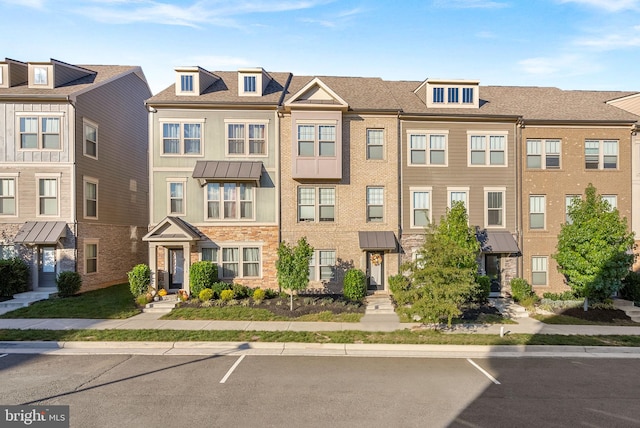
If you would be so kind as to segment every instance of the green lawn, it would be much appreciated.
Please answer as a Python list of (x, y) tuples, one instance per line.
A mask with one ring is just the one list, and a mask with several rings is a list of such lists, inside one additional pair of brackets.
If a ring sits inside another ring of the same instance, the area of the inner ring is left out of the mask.
[(22, 308), (0, 315), (0, 318), (10, 319), (15, 318), (77, 318), (100, 319), (119, 319), (128, 318), (142, 312), (136, 306), (127, 284), (120, 284), (114, 286), (84, 293), (68, 298), (55, 298), (34, 303), (28, 307)]
[(314, 322), (318, 321), (327, 322), (359, 322), (364, 313), (350, 313), (334, 314), (329, 311), (323, 311), (319, 313), (303, 315), (298, 317), (289, 317), (277, 315), (266, 309), (237, 306), (231, 306), (227, 307), (185, 308), (174, 308), (171, 313), (165, 315), (160, 319), (167, 320), (230, 320), (253, 321), (299, 321)]

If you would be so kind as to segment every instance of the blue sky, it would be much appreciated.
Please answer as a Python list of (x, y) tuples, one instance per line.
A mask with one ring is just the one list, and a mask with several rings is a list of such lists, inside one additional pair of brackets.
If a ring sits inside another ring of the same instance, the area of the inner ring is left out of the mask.
[(0, 56), (23, 61), (46, 61), (51, 58), (75, 64), (141, 65), (153, 92), (157, 93), (174, 82), (174, 67), (197, 65), (209, 70), (235, 70), (242, 67), (262, 67), (269, 71), (290, 71), (296, 74), (380, 77), (389, 80), (422, 80), (430, 78), (479, 79), (482, 85), (554, 86), (565, 89), (614, 90), (640, 90), (640, 0), (396, 0), (392, 1), (352, 0), (83, 0), (0, 0)]

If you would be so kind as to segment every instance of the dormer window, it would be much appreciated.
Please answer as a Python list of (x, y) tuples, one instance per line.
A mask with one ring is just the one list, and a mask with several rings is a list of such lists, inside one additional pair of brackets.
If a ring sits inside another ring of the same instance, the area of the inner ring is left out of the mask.
[(46, 85), (48, 84), (47, 73), (47, 69), (43, 67), (34, 67), (34, 84), (41, 85)]
[(426, 91), (426, 97), (425, 102), (428, 108), (480, 108), (478, 88), (479, 88), (479, 81), (465, 80), (428, 79), (413, 92), (417, 94), (421, 91)]
[(194, 88), (193, 83), (193, 75), (182, 75), (181, 78), (181, 92), (193, 92)]
[(444, 103), (444, 88), (442, 87), (434, 87), (433, 90), (433, 103)]
[(462, 102), (466, 104), (470, 104), (474, 102), (474, 92), (473, 88), (463, 88), (462, 92), (463, 98)]
[(458, 103), (459, 101), (459, 89), (456, 87), (451, 87), (449, 88), (448, 89), (448, 103)]
[(256, 91), (256, 76), (244, 76), (244, 92), (247, 93), (255, 93)]

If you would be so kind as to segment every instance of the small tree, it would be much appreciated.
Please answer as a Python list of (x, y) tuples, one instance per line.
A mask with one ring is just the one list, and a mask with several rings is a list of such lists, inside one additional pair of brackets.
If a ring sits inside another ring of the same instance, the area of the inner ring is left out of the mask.
[(621, 218), (617, 209), (613, 208), (597, 194), (596, 188), (590, 183), (585, 190), (585, 200), (575, 198), (568, 211), (571, 222), (562, 225), (558, 237), (557, 252), (551, 256), (558, 262), (558, 269), (565, 277), (568, 284), (576, 294), (585, 298), (585, 310), (587, 310), (589, 299), (600, 301), (608, 298), (622, 286), (622, 279), (627, 275), (635, 257), (630, 251), (634, 244), (634, 234), (628, 231), (626, 218)]
[(360, 301), (366, 296), (366, 275), (361, 269), (352, 268), (346, 272), (343, 283), (343, 294), (346, 299), (353, 301)]
[(199, 296), (202, 290), (212, 287), (213, 283), (217, 280), (218, 271), (217, 270), (217, 265), (209, 261), (199, 261), (194, 263), (190, 266), (189, 277), (189, 283), (191, 294), (195, 296)]
[(129, 282), (130, 290), (133, 296), (137, 298), (139, 296), (144, 294), (148, 291), (150, 283), (151, 276), (151, 272), (149, 266), (145, 264), (139, 264), (134, 266), (132, 270), (127, 273)]
[(284, 289), (290, 291), (290, 310), (293, 311), (293, 293), (304, 289), (308, 286), (309, 268), (309, 262), (313, 254), (314, 250), (307, 242), (305, 237), (301, 237), (298, 241), (296, 246), (291, 246), (285, 242), (281, 242), (278, 248), (278, 260), (276, 261), (277, 277), (279, 285)]
[(80, 274), (74, 271), (64, 271), (59, 273), (56, 279), (56, 283), (58, 290), (58, 296), (63, 298), (72, 296), (76, 294), (81, 289), (82, 282)]

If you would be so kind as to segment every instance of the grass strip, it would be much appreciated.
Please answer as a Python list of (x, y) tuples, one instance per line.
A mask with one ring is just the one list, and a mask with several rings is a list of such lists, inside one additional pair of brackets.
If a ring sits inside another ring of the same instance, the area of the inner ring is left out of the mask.
[(244, 331), (228, 330), (224, 331), (206, 330), (191, 331), (179, 330), (31, 330), (4, 329), (0, 331), (0, 341), (152, 341), (273, 342), (324, 343), (353, 344), (435, 344), (458, 345), (563, 345), (586, 346), (627, 346), (636, 347), (640, 346), (640, 336), (612, 335), (595, 336), (577, 335), (556, 335), (512, 334), (501, 337), (497, 335), (469, 334), (454, 334), (435, 331), (416, 331), (400, 330), (392, 332), (339, 331), (323, 332), (265, 331)]
[(359, 322), (364, 315), (363, 313), (348, 313), (334, 314), (330, 311), (325, 311), (318, 313), (292, 317), (277, 315), (267, 309), (238, 306), (228, 306), (224, 307), (190, 308), (175, 308), (169, 313), (160, 318), (164, 320), (228, 320), (251, 321), (281, 321), (328, 322)]

